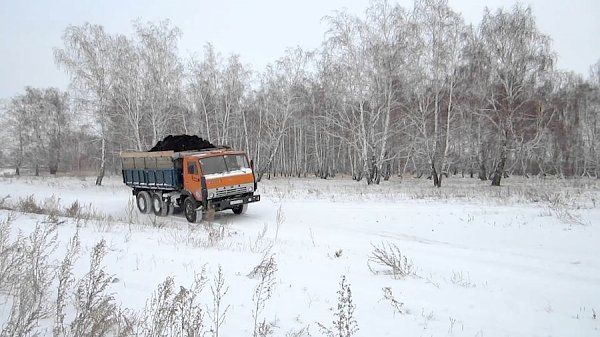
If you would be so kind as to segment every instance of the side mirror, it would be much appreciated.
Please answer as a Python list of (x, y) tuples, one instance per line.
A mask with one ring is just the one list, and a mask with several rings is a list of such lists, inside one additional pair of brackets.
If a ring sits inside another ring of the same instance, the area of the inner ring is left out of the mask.
[(250, 161), (250, 166), (253, 171), (254, 169), (254, 163), (252, 159)]

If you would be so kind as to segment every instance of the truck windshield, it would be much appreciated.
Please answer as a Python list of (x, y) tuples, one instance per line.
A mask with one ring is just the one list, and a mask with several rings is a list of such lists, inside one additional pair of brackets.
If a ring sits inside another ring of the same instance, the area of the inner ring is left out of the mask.
[(202, 166), (202, 170), (204, 175), (214, 174), (219, 173), (223, 173), (242, 170), (249, 169), (249, 166), (245, 156), (243, 155), (226, 155), (220, 156), (210, 157), (199, 159)]

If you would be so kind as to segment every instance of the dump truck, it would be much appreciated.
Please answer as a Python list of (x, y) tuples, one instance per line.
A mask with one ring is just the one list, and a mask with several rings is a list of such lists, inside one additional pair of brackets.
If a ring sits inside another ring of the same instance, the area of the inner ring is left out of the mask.
[(203, 219), (215, 212), (230, 209), (236, 214), (242, 214), (246, 212), (248, 204), (260, 201), (260, 195), (256, 194), (257, 184), (252, 161), (249, 161), (245, 152), (233, 150), (227, 147), (217, 147), (193, 151), (121, 152), (123, 182), (131, 188), (136, 200), (137, 207), (141, 213), (153, 213), (158, 216), (166, 216), (173, 213), (175, 209), (182, 209), (187, 220), (192, 223), (196, 222), (200, 213)]

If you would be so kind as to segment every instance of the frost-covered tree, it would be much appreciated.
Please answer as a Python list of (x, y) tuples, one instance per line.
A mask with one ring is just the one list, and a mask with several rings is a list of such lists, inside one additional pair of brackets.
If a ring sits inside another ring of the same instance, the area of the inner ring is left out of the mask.
[(458, 76), (466, 33), (466, 28), (461, 17), (449, 7), (447, 0), (422, 0), (415, 2), (413, 17), (418, 34), (416, 36), (417, 43), (415, 72), (416, 72), (415, 95), (418, 103), (415, 110), (420, 118), (416, 129), (421, 130), (425, 147), (431, 167), (431, 175), (434, 185), (441, 188), (443, 173), (448, 172), (447, 162), (450, 146), (451, 123), (453, 119), (456, 102), (456, 87), (459, 81)]
[(141, 121), (145, 123), (143, 133), (148, 137), (147, 141), (151, 147), (169, 133), (181, 131), (180, 111), (183, 107), (182, 94), (183, 67), (178, 56), (177, 44), (182, 33), (167, 20), (155, 24), (151, 22), (144, 24), (137, 22), (133, 25), (136, 30), (137, 53), (139, 57), (141, 81), (138, 88), (143, 93), (143, 106), (144, 116)]
[(109, 103), (113, 81), (111, 74), (111, 55), (114, 50), (113, 39), (104, 30), (103, 26), (86, 23), (81, 26), (68, 26), (63, 36), (64, 47), (55, 49), (55, 58), (58, 65), (67, 71), (71, 79), (71, 88), (80, 107), (91, 114), (96, 122), (97, 128), (96, 132), (99, 138), (101, 158), (96, 181), (96, 185), (101, 185), (105, 174), (107, 151), (107, 146), (111, 126), (107, 108)]
[(8, 106), (6, 113), (6, 118), (10, 143), (9, 148), (17, 176), (19, 175), (21, 167), (25, 164), (34, 168), (36, 176), (38, 175), (41, 167), (47, 167), (51, 174), (56, 174), (61, 162), (61, 155), (64, 150), (63, 146), (64, 138), (69, 131), (69, 125), (71, 121), (71, 116), (69, 105), (68, 94), (53, 88), (41, 89), (26, 87), (24, 94), (13, 97)]
[(307, 82), (309, 75), (306, 68), (312, 57), (311, 53), (306, 52), (299, 48), (287, 50), (285, 56), (279, 59), (273, 64), (268, 66), (266, 71), (261, 77), (261, 86), (255, 97), (257, 115), (253, 118), (259, 122), (259, 133), (256, 154), (256, 166), (258, 170), (259, 177), (266, 173), (270, 174), (279, 152), (281, 143), (287, 133), (291, 128), (293, 119), (298, 118), (301, 112), (305, 109), (307, 93)]
[[(301, 176), (311, 172), (324, 179), (339, 173), (350, 174), (354, 180), (376, 184), (394, 174), (410, 173), (431, 177), (435, 186), (442, 186), (442, 176), (467, 172), (498, 185), (505, 174), (598, 175), (600, 148), (598, 141), (598, 120), (600, 64), (595, 65), (588, 79), (556, 71), (549, 38), (539, 30), (530, 9), (519, 5), (509, 9), (485, 10), (479, 27), (467, 26), (446, 0), (416, 0), (411, 10), (386, 0), (375, 0), (358, 16), (342, 11), (323, 18), (328, 28), (321, 47), (312, 51), (291, 48), (264, 70), (251, 71), (237, 55), (222, 56), (211, 44), (207, 44), (202, 55), (183, 60), (177, 51), (181, 32), (169, 22), (134, 22), (131, 35), (107, 34), (101, 26), (88, 24), (66, 27), (63, 48), (56, 50), (56, 62), (70, 74), (73, 111), (90, 113), (84, 118), (93, 130), (76, 136), (79, 145), (89, 133), (95, 135), (100, 166), (97, 183), (101, 183), (106, 167), (118, 170), (117, 151), (128, 149), (145, 150), (167, 135), (178, 133), (196, 134), (213, 142), (247, 150), (254, 160), (259, 177), (276, 175)], [(21, 136), (23, 149), (34, 146), (26, 133)]]
[(326, 17), (329, 27), (323, 49), (322, 74), (329, 77), (329, 83), (336, 86), (335, 93), (341, 98), (331, 97), (338, 106), (325, 116), (329, 125), (334, 125), (336, 130), (332, 134), (347, 144), (353, 176), (357, 181), (365, 177), (368, 184), (379, 183), (383, 173), (383, 168), (389, 160), (390, 143), (399, 128), (398, 115), (401, 108), (400, 100), (404, 90), (404, 79), (411, 52), (411, 29), (405, 10), (398, 6), (383, 0), (374, 2), (366, 11), (366, 18), (362, 19), (344, 12), (337, 12), (335, 16)]
[(515, 142), (520, 138), (524, 137), (525, 124), (535, 120), (538, 116), (540, 107), (536, 100), (535, 91), (546, 79), (551, 74), (554, 56), (550, 48), (550, 38), (539, 31), (530, 8), (518, 5), (509, 11), (500, 9), (493, 13), (487, 9), (479, 28), (479, 35), (483, 52), (480, 61), (487, 76), (486, 96), (487, 104), (482, 109), (482, 113), (497, 132), (497, 141), (500, 148), (499, 155), (492, 181), (492, 185), (499, 186), (502, 177), (505, 173), (506, 164), (509, 152), (514, 151)]

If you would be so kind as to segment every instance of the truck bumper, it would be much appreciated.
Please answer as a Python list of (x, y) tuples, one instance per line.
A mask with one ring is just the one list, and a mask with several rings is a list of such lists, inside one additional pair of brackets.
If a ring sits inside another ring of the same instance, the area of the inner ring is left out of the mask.
[(235, 206), (256, 202), (260, 201), (260, 195), (251, 195), (249, 196), (243, 196), (235, 198), (231, 198), (213, 201), (214, 200), (209, 200), (208, 207), (212, 208), (217, 211), (223, 210), (225, 209), (229, 209)]

